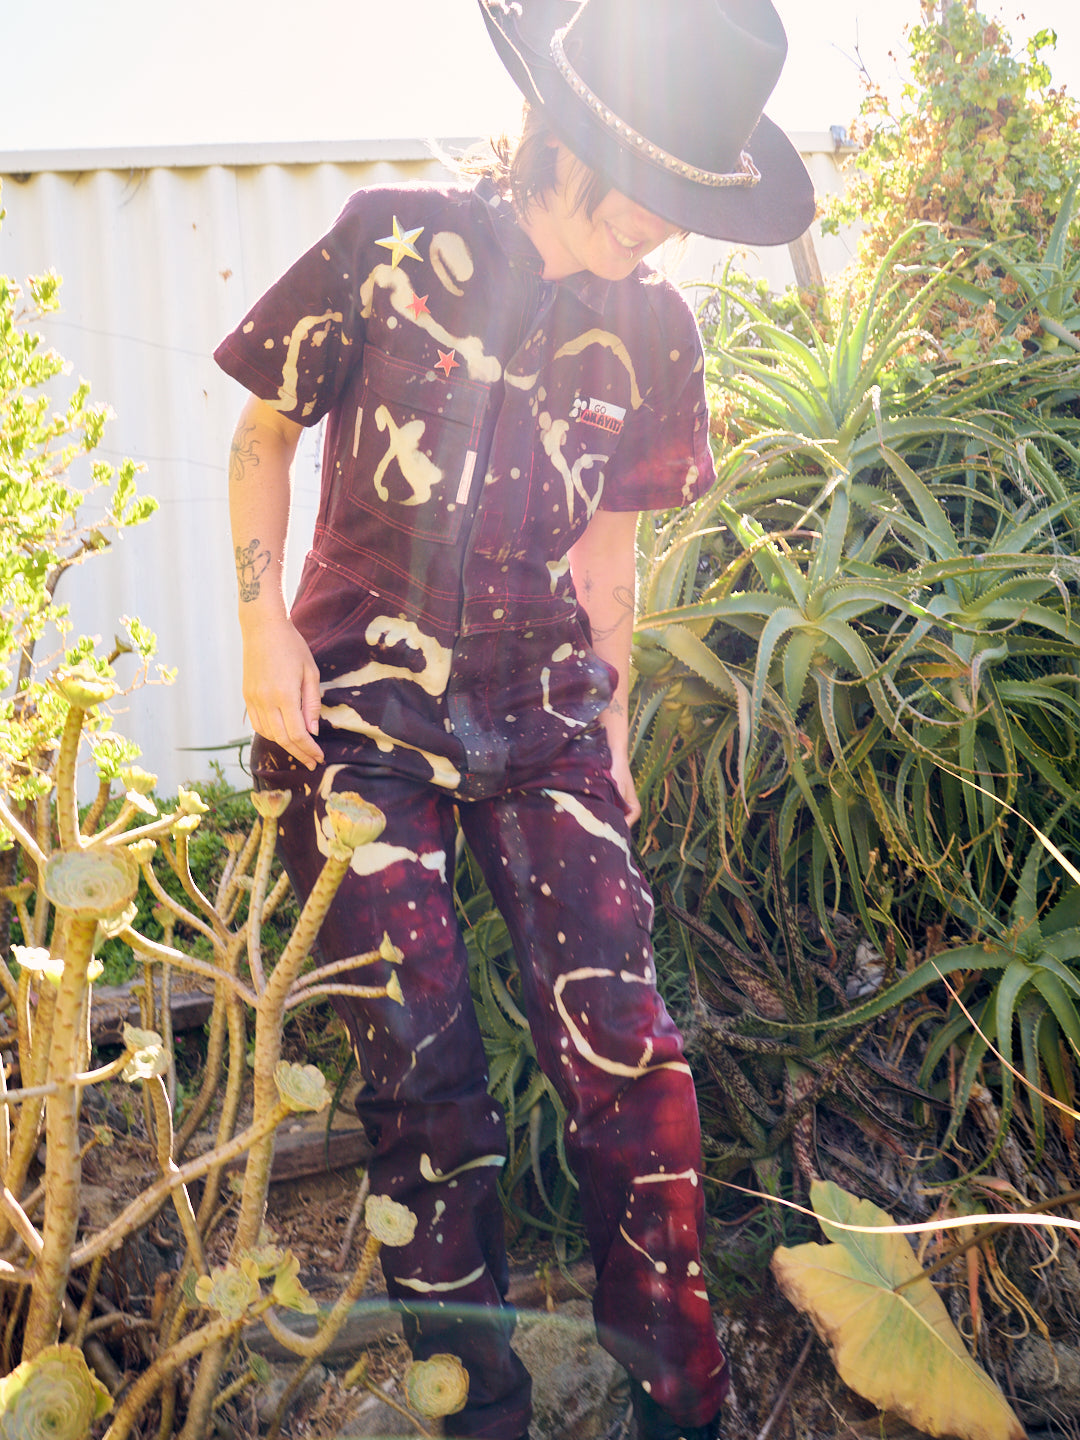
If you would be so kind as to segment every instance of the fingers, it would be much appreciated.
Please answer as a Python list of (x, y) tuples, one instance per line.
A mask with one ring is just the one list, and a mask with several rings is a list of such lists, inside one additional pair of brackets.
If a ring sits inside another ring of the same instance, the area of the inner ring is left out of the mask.
[(308, 690), (294, 704), (280, 703), (247, 704), (249, 720), (257, 733), (284, 750), (308, 770), (312, 770), (324, 762), (324, 753), (314, 737), (318, 729), (318, 691), (317, 679), (314, 687), (315, 699), (313, 706)]
[(244, 637), (244, 696), (250, 721), (257, 733), (282, 749), (310, 771), (324, 761), (324, 754), (315, 737), (318, 731), (321, 707), (320, 678), (318, 668), (305, 642), (292, 625), (286, 620), (282, 623), (263, 623), (249, 628)]

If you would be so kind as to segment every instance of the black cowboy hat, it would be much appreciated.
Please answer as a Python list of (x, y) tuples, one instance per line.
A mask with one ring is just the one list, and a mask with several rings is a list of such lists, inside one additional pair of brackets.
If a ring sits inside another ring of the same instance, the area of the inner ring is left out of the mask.
[(797, 238), (812, 222), (815, 206), (812, 182), (795, 148), (780, 129), (760, 113), (781, 72), (787, 48), (783, 26), (769, 0), (478, 0), (491, 36), (503, 63), (529, 102), (540, 106), (559, 139), (613, 187), (671, 223), (692, 232), (737, 242), (777, 245)]

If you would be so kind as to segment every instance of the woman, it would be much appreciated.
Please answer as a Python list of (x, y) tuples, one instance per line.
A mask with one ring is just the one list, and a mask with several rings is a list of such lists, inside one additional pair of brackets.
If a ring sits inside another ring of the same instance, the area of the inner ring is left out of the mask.
[[(382, 839), (359, 850), (319, 937), (324, 959), (347, 958), (386, 932), (403, 953), (404, 1006), (337, 997), (365, 1081), (357, 1106), (375, 1145), (370, 1182), (418, 1215), (415, 1241), (383, 1259), (415, 1356), (455, 1352), (471, 1377), (467, 1408), (446, 1421), (447, 1433), (511, 1440), (528, 1432), (530, 1380), (513, 1351), (497, 1174), (506, 1154), (504, 1120), (491, 1100), (452, 893), (454, 845), (459, 824), (511, 930), (539, 1061), (567, 1107), (566, 1135), (597, 1275), (594, 1305), (599, 1337), (628, 1370), (642, 1440), (716, 1436), (728, 1379), (705, 1292), (700, 1251), (704, 1214), (695, 1092), (679, 1036), (655, 991), (650, 897), (632, 854), (629, 826), (639, 813), (628, 762), (627, 711), (637, 513), (693, 501), (713, 482), (700, 338), (679, 295), (641, 261), (678, 230), (775, 244), (798, 235), (813, 215), (812, 187), (792, 146), (760, 113), (784, 62), (784, 32), (768, 0), (582, 0), (479, 0), (495, 46), (529, 103), (522, 141), (475, 186), (376, 187), (354, 195), (334, 227), (275, 284), (217, 351), (218, 362), (252, 392), (234, 436), (229, 484), (244, 644), (244, 695), (257, 737), (253, 760), (260, 784), (292, 790), (280, 846), (298, 892), (310, 889), (325, 854), (324, 805), (331, 791), (356, 790), (388, 816)], [(320, 516), (291, 613), (281, 583), (289, 507), (289, 470), (301, 427), (327, 418)]]

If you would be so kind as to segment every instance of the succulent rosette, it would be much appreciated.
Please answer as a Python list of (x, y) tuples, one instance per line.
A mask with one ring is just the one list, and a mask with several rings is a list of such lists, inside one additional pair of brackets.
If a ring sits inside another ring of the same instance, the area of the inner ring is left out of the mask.
[(329, 796), (326, 806), (327, 824), (334, 839), (349, 851), (376, 840), (385, 828), (386, 818), (381, 810), (354, 792), (334, 792)]
[(158, 782), (158, 776), (137, 765), (123, 767), (120, 772), (120, 778), (127, 793), (134, 792), (143, 797), (148, 796), (154, 789)]
[(47, 861), (44, 871), (44, 889), (47, 898), (59, 908), (71, 912), (81, 918), (111, 919), (121, 914), (135, 897), (139, 882), (139, 867), (123, 849), (56, 852)]
[(13, 944), (10, 948), (13, 957), (20, 968), (33, 971), (43, 971), (52, 963), (50, 950), (46, 947), (28, 946)]
[(201, 816), (209, 813), (210, 808), (196, 791), (179, 787), (177, 801), (178, 808), (184, 815)]
[(54, 678), (54, 683), (65, 700), (71, 705), (83, 710), (88, 710), (111, 699), (116, 694), (117, 688), (113, 680), (100, 674), (90, 662), (82, 661), (76, 665), (59, 669)]
[(264, 1229), (260, 1234), (258, 1245), (244, 1252), (244, 1258), (249, 1258), (255, 1265), (261, 1278), (273, 1275), (286, 1263), (290, 1253), (275, 1244), (269, 1234)]
[(112, 1403), (109, 1392), (91, 1372), (81, 1351), (73, 1346), (57, 1345), (43, 1349), (33, 1360), (25, 1361), (0, 1381), (0, 1440), (86, 1440), (95, 1421), (108, 1412)]
[(154, 802), (137, 790), (128, 790), (125, 794), (125, 800), (130, 806), (150, 819), (156, 818), (158, 814), (158, 808)]
[(459, 1358), (451, 1354), (436, 1354), (425, 1360), (413, 1362), (405, 1375), (405, 1390), (408, 1406), (418, 1414), (427, 1418), (438, 1418), (458, 1413), (466, 1403), (469, 1385), (468, 1375)]
[(405, 1206), (385, 1195), (369, 1195), (365, 1205), (365, 1223), (370, 1234), (384, 1245), (399, 1247), (409, 1244), (413, 1239), (417, 1224), (417, 1217)]
[(164, 1045), (162, 1037), (156, 1032), (144, 1030), (125, 1024), (124, 1029), (124, 1044), (132, 1053), (122, 1072), (123, 1080), (129, 1083), (141, 1082), (166, 1073), (169, 1067), (170, 1056)]
[(386, 997), (404, 1006), (404, 996), (400, 982), (396, 973), (392, 973), (386, 983), (385, 988)]
[(232, 1265), (214, 1268), (209, 1276), (200, 1276), (196, 1283), (195, 1291), (198, 1301), (206, 1307), (215, 1311), (227, 1320), (239, 1320), (261, 1297), (257, 1265), (250, 1259), (243, 1259), (239, 1267)]
[(291, 790), (284, 789), (280, 790), (272, 790), (252, 791), (251, 796), (252, 804), (259, 816), (266, 820), (279, 818), (284, 812), (291, 800), (292, 794)]
[(158, 849), (157, 841), (148, 837), (144, 838), (133, 842), (126, 847), (127, 852), (137, 865), (141, 866), (149, 863)]
[(134, 923), (138, 913), (138, 907), (136, 902), (132, 901), (120, 914), (107, 920), (100, 921), (98, 936), (99, 941), (117, 936), (120, 932)]
[(289, 1109), (296, 1112), (319, 1111), (325, 1108), (330, 1099), (324, 1075), (318, 1068), (312, 1065), (300, 1065), (280, 1060), (275, 1067), (274, 1080), (279, 1096)]
[(284, 1260), (276, 1272), (272, 1289), (273, 1298), (276, 1304), (304, 1314), (314, 1314), (318, 1312), (318, 1304), (298, 1279), (300, 1267), (299, 1261), (291, 1251), (286, 1253)]
[[(64, 971), (64, 961), (62, 957), (52, 955), (48, 949), (41, 947), (32, 947), (12, 946), (12, 951), (21, 968), (32, 970), (53, 986), (59, 987)], [(89, 963), (87, 971), (87, 980), (92, 982), (98, 979), (104, 971), (103, 963), (94, 957)]]
[(391, 941), (388, 933), (384, 932), (379, 948), (379, 955), (385, 961), (394, 965), (399, 965), (403, 963), (404, 957), (403, 951)]

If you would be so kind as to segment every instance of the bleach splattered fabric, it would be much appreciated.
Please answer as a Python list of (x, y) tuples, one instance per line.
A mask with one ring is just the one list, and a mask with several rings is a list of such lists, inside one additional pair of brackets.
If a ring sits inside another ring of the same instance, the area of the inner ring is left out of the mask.
[(506, 202), (484, 183), (477, 190), (377, 188), (356, 194), (331, 232), (288, 271), (216, 352), (218, 363), (250, 390), (305, 426), (328, 416), (320, 515), (291, 615), (321, 668), (327, 724), (381, 747), (392, 767), (470, 798), (497, 791), (536, 771), (570, 739), (591, 726), (609, 699), (610, 676), (586, 645), (585, 621), (571, 582), (567, 552), (598, 508), (637, 510), (678, 505), (696, 498), (712, 481), (700, 342), (692, 316), (671, 286), (657, 277), (610, 283), (583, 273), (556, 284), (540, 279), (540, 259)]
[(513, 1324), (496, 1176), (506, 1157), (505, 1121), (486, 1091), (486, 1067), (452, 895), (455, 840), (459, 823), (511, 931), (538, 1058), (567, 1107), (566, 1135), (597, 1275), (594, 1307), (601, 1339), (662, 1407), (703, 1425), (717, 1413), (728, 1384), (701, 1272), (703, 1209), (696, 1096), (679, 1037), (657, 994), (649, 936), (653, 904), (635, 859), (599, 716), (612, 692), (612, 672), (591, 650), (587, 618), (572, 587), (567, 551), (600, 507), (629, 511), (685, 504), (712, 483), (699, 336), (675, 290), (643, 268), (627, 281), (607, 282), (583, 273), (552, 284), (507, 203), (485, 182), (476, 188), (375, 188), (353, 197), (336, 225), (257, 304), (215, 355), (224, 370), (303, 425), (328, 417), (318, 521), (292, 615), (321, 669), (323, 767), (313, 773), (259, 739), (253, 756), (260, 783), (293, 791), (281, 825), (281, 849), (299, 894), (310, 890), (326, 852), (325, 800), (333, 790), (356, 790), (388, 815), (381, 839), (358, 850), (319, 939), (326, 960), (358, 954), (386, 931), (405, 956), (399, 974), (406, 1004), (337, 997), (366, 1083), (357, 1106), (375, 1144), (371, 1186), (410, 1206), (420, 1221), (410, 1246), (382, 1253), (390, 1293), (400, 1303), (415, 1356), (455, 1352), (471, 1375), (467, 1408), (446, 1421), (447, 1433), (507, 1440), (528, 1431), (530, 1380), (508, 1344)]

